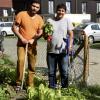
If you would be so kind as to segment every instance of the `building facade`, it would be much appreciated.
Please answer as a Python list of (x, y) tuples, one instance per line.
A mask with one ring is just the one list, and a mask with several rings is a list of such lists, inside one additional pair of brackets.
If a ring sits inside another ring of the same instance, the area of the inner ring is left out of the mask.
[(12, 10), (12, 0), (0, 0), (0, 16), (9, 16), (13, 14), (11, 14)]
[[(66, 4), (67, 8), (67, 13), (71, 13), (74, 14), (72, 13), (76, 14), (74, 13), (83, 14), (91, 14), (91, 21), (96, 22), (98, 22), (100, 18), (100, 0), (40, 0), (41, 4), (41, 7), (40, 14), (54, 14), (56, 9), (56, 7), (59, 3), (63, 3)], [(7, 16), (7, 15), (9, 16), (13, 14), (13, 13), (17, 13), (22, 10), (25, 10), (27, 7), (27, 3), (28, 5), (29, 0), (0, 0), (0, 16)]]

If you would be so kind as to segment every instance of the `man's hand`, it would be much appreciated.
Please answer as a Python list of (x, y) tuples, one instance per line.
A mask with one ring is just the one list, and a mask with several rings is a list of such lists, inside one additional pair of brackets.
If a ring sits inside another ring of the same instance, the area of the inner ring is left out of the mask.
[(21, 40), (23, 44), (27, 44), (28, 42), (29, 41), (24, 38), (21, 38)]
[(34, 40), (35, 39), (30, 39), (28, 42), (28, 43), (33, 44)]
[(47, 40), (49, 43), (52, 39), (52, 35), (48, 35)]
[(39, 33), (35, 34), (36, 37), (40, 37), (42, 34), (43, 33)]
[(34, 35), (38, 38), (41, 37), (43, 33), (43, 30), (42, 29), (38, 29), (37, 33)]

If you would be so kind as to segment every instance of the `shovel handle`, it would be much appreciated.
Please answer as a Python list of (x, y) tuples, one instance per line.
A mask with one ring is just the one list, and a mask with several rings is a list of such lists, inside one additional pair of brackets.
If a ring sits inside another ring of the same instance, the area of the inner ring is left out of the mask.
[(25, 49), (25, 57), (24, 66), (23, 73), (21, 86), (21, 91), (23, 88), (23, 86), (25, 74), (25, 68), (27, 57), (28, 45), (28, 44), (27, 42)]

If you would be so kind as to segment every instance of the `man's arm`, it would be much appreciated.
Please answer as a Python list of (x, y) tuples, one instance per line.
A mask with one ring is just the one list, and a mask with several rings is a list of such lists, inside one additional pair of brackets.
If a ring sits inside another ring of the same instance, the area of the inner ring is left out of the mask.
[(41, 37), (43, 33), (43, 30), (42, 29), (38, 29), (38, 30), (34, 37), (28, 41), (31, 45), (33, 42)]
[(19, 29), (20, 25), (18, 23), (14, 22), (12, 27), (12, 31), (17, 35), (17, 37), (25, 44), (29, 42), (19, 33)]
[(28, 43), (33, 44), (33, 42), (40, 38), (41, 37), (43, 32), (41, 28), (39, 31), (38, 29), (38, 31), (34, 36), (33, 38), (28, 41)]
[(73, 46), (73, 31), (69, 30), (71, 31), (68, 31), (70, 40), (70, 42), (69, 45), (70, 43), (69, 47), (69, 51), (71, 51)]
[(38, 39), (42, 36), (43, 32), (43, 29), (38, 29), (37, 33), (34, 37), (34, 38)]

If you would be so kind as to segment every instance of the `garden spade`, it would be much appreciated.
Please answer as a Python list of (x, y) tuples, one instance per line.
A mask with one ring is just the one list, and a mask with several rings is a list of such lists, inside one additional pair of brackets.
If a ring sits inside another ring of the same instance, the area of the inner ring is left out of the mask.
[(21, 86), (21, 91), (23, 88), (24, 81), (25, 75), (25, 68), (27, 57), (28, 46), (28, 42), (26, 45), (25, 52), (25, 57), (24, 66), (23, 73)]

